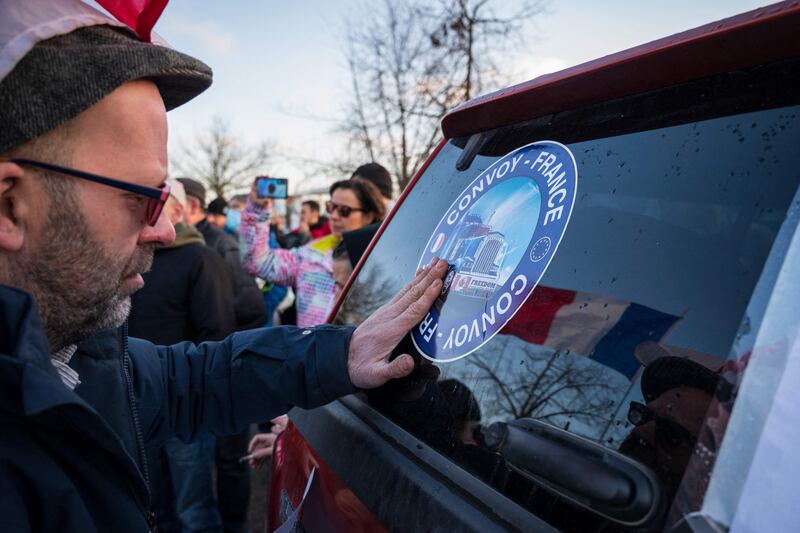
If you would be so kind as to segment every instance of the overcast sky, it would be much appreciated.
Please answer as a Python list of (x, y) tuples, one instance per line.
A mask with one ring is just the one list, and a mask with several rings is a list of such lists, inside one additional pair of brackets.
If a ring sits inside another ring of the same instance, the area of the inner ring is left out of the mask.
[[(345, 20), (364, 4), (362, 0), (230, 1), (206, 0), (171, 0), (155, 29), (176, 48), (202, 59), (214, 69), (214, 85), (195, 100), (169, 114), (171, 152), (177, 154), (179, 144), (189, 142), (197, 133), (206, 130), (214, 115), (225, 117), (238, 137), (251, 142), (267, 139), (275, 141), (281, 155), (324, 157), (341, 147), (342, 139), (333, 131), (334, 123), (309, 117), (336, 119), (348, 97), (349, 79), (343, 54)], [(647, 2), (574, 0), (552, 0), (546, 13), (525, 29), (530, 35), (528, 47), (507, 58), (509, 72), (519, 72), (519, 82), (647, 42), (764, 5), (756, 0), (652, 0)], [(330, 182), (325, 176), (316, 176), (280, 156), (265, 172), (290, 178), (292, 191)], [(509, 0), (500, 2), (512, 9), (519, 3)]]

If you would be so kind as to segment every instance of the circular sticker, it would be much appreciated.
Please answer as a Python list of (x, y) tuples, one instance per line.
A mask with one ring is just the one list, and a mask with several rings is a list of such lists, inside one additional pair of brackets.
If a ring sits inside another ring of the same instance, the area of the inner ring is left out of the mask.
[(449, 263), (440, 295), (422, 322), (412, 330), (412, 341), (423, 356), (437, 362), (448, 362), (462, 358), (485, 344), (504, 327), (528, 298), (546, 270), (564, 234), (571, 215), (577, 188), (577, 167), (573, 155), (567, 147), (555, 141), (539, 141), (520, 148), (500, 158), (471, 182), (456, 198), (433, 231), (419, 261), (418, 268), (427, 265), (437, 255)]

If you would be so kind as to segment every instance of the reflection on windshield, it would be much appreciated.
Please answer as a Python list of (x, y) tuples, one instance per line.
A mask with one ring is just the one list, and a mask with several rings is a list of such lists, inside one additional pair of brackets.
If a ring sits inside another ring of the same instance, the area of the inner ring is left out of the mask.
[[(635, 427), (620, 446), (620, 451), (638, 460), (652, 469), (664, 484), (669, 500), (674, 498), (688, 463), (696, 446), (706, 464), (713, 461), (727, 423), (728, 412), (715, 399), (716, 395), (730, 396), (731, 387), (718, 373), (690, 359), (667, 355), (655, 360), (645, 367), (640, 381), (643, 398), (648, 403), (629, 402), (627, 418)], [(704, 426), (707, 430), (712, 427), (716, 431), (706, 431), (698, 441), (713, 400), (715, 408), (715, 424)], [(695, 485), (692, 489), (703, 492), (705, 487)]]
[(610, 420), (607, 414), (628, 387), (628, 381), (606, 371), (603, 366), (569, 352), (555, 351), (521, 342), (513, 337), (499, 338), (490, 350), (481, 350), (468, 357), (469, 375), (476, 391), (488, 407), (486, 415), (487, 421), (527, 418), (535, 418), (584, 435), (599, 438), (608, 428)]
[(402, 279), (391, 279), (384, 275), (384, 269), (379, 265), (371, 265), (362, 270), (357, 281), (352, 286), (347, 296), (335, 318), (334, 323), (343, 324), (359, 325), (383, 304), (390, 300), (392, 296), (398, 292), (402, 286)]
[[(528, 301), (492, 340), (460, 360), (445, 364), (431, 362), (418, 354), (415, 374), (368, 395), (369, 404), (476, 476), (561, 529), (581, 531), (619, 529), (547, 490), (542, 482), (527, 478), (484, 440), (484, 432), (494, 424), (534, 419), (604, 447), (609, 455), (624, 453), (654, 473), (666, 492), (665, 514), (674, 494), (680, 508), (695, 511), (703, 497), (732, 406), (731, 384), (745, 368), (751, 344), (735, 351), (737, 334), (746, 337), (751, 329), (745, 311), (797, 187), (800, 159), (797, 109), (784, 107), (569, 144), (579, 167), (578, 195), (570, 224), (556, 256)], [(386, 229), (346, 299), (336, 320), (357, 324), (394, 294), (414, 273), (428, 239), (452, 200), (497, 156), (478, 155), (467, 172), (454, 169), (460, 150), (451, 142), (437, 156)], [(507, 128), (494, 135), (496, 142), (511, 149), (537, 139), (520, 138), (520, 128)], [(416, 354), (409, 340), (397, 350)]]

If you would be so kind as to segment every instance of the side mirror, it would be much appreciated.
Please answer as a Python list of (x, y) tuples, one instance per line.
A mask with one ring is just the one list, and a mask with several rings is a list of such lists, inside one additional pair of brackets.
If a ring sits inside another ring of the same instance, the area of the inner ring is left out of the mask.
[(539, 421), (527, 418), (507, 423), (500, 422), (492, 424), (484, 432), (486, 445), (503, 456), (508, 466), (533, 483), (613, 522), (628, 527), (648, 527), (661, 520), (666, 506), (664, 492), (659, 480), (649, 468), (624, 455), (581, 437)]

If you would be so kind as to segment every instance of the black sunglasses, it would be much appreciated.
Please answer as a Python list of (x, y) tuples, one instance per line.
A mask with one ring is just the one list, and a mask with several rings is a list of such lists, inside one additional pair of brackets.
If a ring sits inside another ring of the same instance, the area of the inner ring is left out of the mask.
[(326, 209), (329, 214), (334, 214), (332, 213), (337, 212), (341, 217), (345, 218), (349, 217), (352, 212), (364, 212), (365, 210), (361, 208), (355, 208), (345, 205), (337, 204), (329, 200), (326, 204)]
[(640, 426), (649, 422), (654, 421), (656, 425), (655, 428), (655, 434), (656, 438), (659, 442), (668, 444), (674, 447), (681, 446), (693, 447), (696, 441), (696, 437), (688, 430), (673, 420), (660, 415), (646, 405), (638, 402), (633, 401), (629, 403), (628, 417), (628, 421), (635, 426)]
[(48, 163), (22, 158), (9, 160), (17, 164), (35, 167), (83, 179), (130, 192), (148, 198), (146, 209), (146, 221), (148, 225), (155, 226), (166, 202), (170, 193), (170, 186), (166, 184), (159, 188), (149, 187), (118, 180)]

